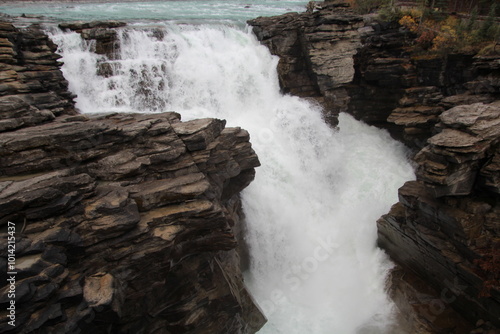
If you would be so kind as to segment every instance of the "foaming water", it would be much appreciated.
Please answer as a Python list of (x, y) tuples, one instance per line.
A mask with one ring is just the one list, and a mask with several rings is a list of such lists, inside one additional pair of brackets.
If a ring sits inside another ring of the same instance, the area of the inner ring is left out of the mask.
[[(248, 277), (248, 282), (254, 294), (269, 317), (269, 323), (261, 333), (388, 333), (393, 324), (392, 307), (384, 291), (385, 277), (391, 266), (382, 252), (375, 247), (376, 233), (376, 221), (396, 200), (396, 190), (404, 181), (413, 178), (410, 166), (405, 162), (404, 148), (392, 141), (387, 134), (358, 122), (348, 115), (340, 114), (339, 132), (332, 133), (327, 129), (311, 138), (312, 144), (302, 140), (291, 139), (293, 145), (299, 146), (302, 150), (276, 157), (270, 150), (265, 153), (275, 157), (280, 167), (272, 166), (271, 174), (288, 176), (285, 180), (264, 175), (270, 170), (261, 171), (249, 190), (261, 195), (244, 197), (247, 217), (255, 225), (248, 227), (247, 240), (251, 248), (255, 249), (258, 256), (254, 257)], [(318, 121), (314, 128), (321, 127)]]
[[(118, 59), (110, 61), (91, 52), (92, 46), (73, 33), (52, 33), (52, 37), (59, 46), (65, 64), (63, 70), (72, 91), (78, 95), (77, 106), (84, 113), (114, 111), (156, 112), (172, 110), (181, 113), (183, 120), (204, 117), (227, 118), (229, 126), (241, 126), (250, 132), (252, 144), (261, 161), (255, 180), (242, 194), (246, 221), (246, 239), (250, 255), (246, 281), (249, 288), (270, 321), (260, 333), (315, 334), (387, 333), (392, 324), (392, 306), (384, 290), (386, 274), (391, 265), (382, 251), (376, 248), (376, 220), (397, 201), (397, 188), (414, 176), (403, 146), (393, 141), (387, 133), (360, 123), (341, 113), (339, 129), (335, 130), (325, 124), (319, 107), (301, 99), (280, 93), (276, 71), (277, 60), (248, 31), (226, 26), (177, 26), (164, 25), (149, 29), (122, 29), (119, 34), (121, 49)], [(98, 75), (99, 68), (106, 71), (106, 76)]]

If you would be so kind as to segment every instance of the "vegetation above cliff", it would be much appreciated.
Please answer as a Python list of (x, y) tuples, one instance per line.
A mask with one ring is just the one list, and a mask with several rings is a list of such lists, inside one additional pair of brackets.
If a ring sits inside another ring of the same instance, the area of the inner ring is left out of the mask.
[(352, 0), (353, 7), (361, 13), (372, 12), (376, 7), (381, 18), (387, 21), (397, 22), (412, 33), (414, 38), (411, 42), (414, 53), (427, 54), (456, 52), (475, 53), (480, 52), (484, 54), (500, 53), (500, 47), (499, 43), (500, 37), (500, 22), (499, 17), (500, 5), (495, 1), (492, 5), (490, 1), (478, 0), (431, 0), (405, 1), (405, 5), (393, 0)]
[(484, 52), (500, 52), (500, 47), (495, 51), (496, 45), (500, 36), (500, 25), (495, 22), (496, 12), (496, 5), (493, 5), (488, 16), (482, 20), (478, 20), (478, 10), (476, 7), (468, 17), (464, 17), (454, 13), (446, 13), (438, 10), (426, 8), (423, 10), (412, 10), (400, 13), (398, 23), (415, 34), (414, 46), (417, 51), (423, 51), (446, 52), (455, 51), (475, 53), (481, 50)]

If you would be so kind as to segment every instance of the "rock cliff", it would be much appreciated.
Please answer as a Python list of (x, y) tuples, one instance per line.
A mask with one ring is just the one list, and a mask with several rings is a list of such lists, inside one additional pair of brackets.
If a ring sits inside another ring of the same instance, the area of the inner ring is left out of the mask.
[(408, 45), (412, 38), (408, 31), (390, 25), (385, 28), (380, 23), (373, 23), (375, 31), (362, 37), (363, 46), (355, 57), (355, 75), (352, 83), (348, 88), (350, 97), (349, 112), (367, 123), (388, 129), (394, 137), (416, 150), (422, 149), (426, 145), (427, 139), (437, 132), (435, 127), (439, 120), (439, 116), (446, 110), (459, 105), (477, 103), (490, 103), (498, 99), (499, 85), (498, 56), (481, 57), (471, 54), (413, 55)]
[(260, 18), (249, 21), (259, 39), (281, 58), (278, 68), (282, 91), (316, 99), (324, 105), (327, 119), (334, 125), (337, 112), (344, 111), (369, 124), (387, 129), (392, 135), (412, 148), (417, 170), (417, 180), (406, 183), (399, 191), (399, 202), (378, 221), (379, 244), (398, 265), (391, 277), (391, 293), (412, 333), (481, 333), (486, 332), (497, 333), (493, 328), (500, 326), (500, 200), (500, 166), (499, 162), (500, 126), (500, 57), (495, 55), (481, 57), (468, 54), (450, 54), (445, 56), (415, 57), (408, 48), (409, 33), (396, 25), (378, 21), (372, 16), (359, 17), (341, 1), (317, 3), (313, 11), (270, 18)]
[[(82, 115), (76, 113), (55, 53), (55, 46), (36, 28), (20, 31), (10, 24), (1, 22), (0, 27), (0, 219), (2, 245), (14, 235), (16, 240), (0, 250), (0, 267), (9, 269), (0, 271), (0, 333), (254, 333), (266, 322), (244, 286), (236, 246), (242, 218), (239, 192), (252, 181), (259, 162), (249, 142), (249, 134), (241, 128), (225, 128), (225, 120), (205, 119), (182, 122), (178, 113)], [(14, 303), (15, 311), (7, 310)]]
[(302, 97), (314, 98), (325, 107), (327, 120), (336, 125), (338, 112), (347, 110), (348, 96), (343, 85), (351, 82), (354, 74), (354, 56), (361, 45), (358, 30), (363, 27), (363, 18), (354, 14), (345, 3), (320, 3), (321, 10), (310, 13), (290, 13), (275, 17), (263, 17), (248, 21), (259, 40), (270, 49), (271, 53), (279, 56), (278, 73), (281, 87), (284, 93), (288, 93)]
[(270, 49), (271, 53), (280, 57), (278, 72), (283, 92), (317, 100), (325, 107), (325, 118), (333, 125), (337, 124), (336, 117), (339, 112), (346, 112), (369, 124), (388, 129), (393, 136), (416, 150), (422, 149), (432, 134), (442, 112), (457, 105), (482, 102), (490, 103), (498, 99), (500, 70), (498, 63), (499, 56), (478, 57), (471, 54), (454, 54), (430, 56), (414, 56), (409, 49), (411, 34), (393, 23), (381, 22), (372, 15), (364, 16), (356, 15), (343, 0), (317, 2), (313, 12), (291, 13), (275, 17), (263, 17), (248, 21), (259, 40)]
[[(500, 133), (500, 102), (487, 105), (480, 103), (455, 107), (441, 113), (438, 124), (440, 132), (430, 138), (427, 145), (416, 155), (415, 160), (418, 164), (416, 181), (409, 182), (399, 189), (399, 202), (393, 206), (390, 212), (378, 221), (379, 244), (390, 254), (393, 259), (411, 273), (416, 273), (434, 291), (424, 293), (420, 292), (410, 298), (408, 307), (418, 311), (422, 319), (411, 320), (423, 323), (436, 333), (451, 331), (455, 333), (468, 333), (466, 326), (449, 320), (451, 311), (447, 309), (450, 305), (473, 324), (480, 320), (499, 326), (500, 303), (499, 284), (500, 263), (498, 257), (500, 249), (500, 204), (498, 196), (500, 187), (499, 143)], [(412, 286), (414, 278), (410, 276), (394, 283), (395, 295), (405, 293), (400, 291), (406, 285)], [(422, 289), (413, 287), (418, 291)]]

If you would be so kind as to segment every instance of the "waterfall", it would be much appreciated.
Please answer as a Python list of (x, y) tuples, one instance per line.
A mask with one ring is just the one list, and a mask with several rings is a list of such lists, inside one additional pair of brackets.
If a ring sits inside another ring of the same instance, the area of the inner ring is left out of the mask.
[(92, 44), (81, 40), (77, 33), (52, 32), (51, 37), (59, 45), (64, 63), (63, 71), (72, 91), (78, 95), (77, 106), (84, 113), (119, 111), (149, 112), (178, 111), (184, 120), (203, 117), (215, 117), (228, 120), (228, 126), (240, 126), (250, 131), (252, 144), (261, 161), (255, 180), (242, 194), (246, 223), (246, 242), (250, 252), (249, 268), (245, 275), (248, 287), (270, 321), (260, 333), (315, 334), (388, 333), (393, 314), (392, 305), (384, 289), (386, 276), (391, 264), (383, 252), (376, 247), (376, 220), (397, 201), (397, 190), (405, 181), (415, 178), (405, 148), (391, 139), (387, 133), (356, 121), (349, 115), (341, 114), (339, 129), (331, 129), (324, 121), (319, 107), (302, 99), (280, 93), (276, 70), (278, 60), (247, 31), (229, 26), (201, 25), (164, 25), (151, 28), (126, 28), (119, 31), (120, 53), (114, 61), (92, 53)]

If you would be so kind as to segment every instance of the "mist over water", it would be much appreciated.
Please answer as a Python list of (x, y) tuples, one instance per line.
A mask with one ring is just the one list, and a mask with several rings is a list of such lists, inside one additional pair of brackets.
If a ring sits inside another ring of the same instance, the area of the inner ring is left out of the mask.
[[(392, 140), (386, 132), (361, 124), (348, 115), (341, 114), (339, 129), (331, 129), (323, 120), (320, 108), (304, 100), (280, 93), (276, 70), (278, 59), (270, 55), (248, 30), (222, 25), (178, 25), (158, 24), (153, 28), (123, 28), (119, 33), (121, 52), (115, 61), (91, 53), (93, 45), (81, 40), (78, 34), (53, 31), (50, 36), (60, 47), (64, 63), (63, 71), (72, 91), (78, 95), (77, 106), (84, 113), (117, 111), (128, 112), (151, 112), (178, 111), (184, 120), (205, 117), (227, 119), (229, 126), (240, 126), (250, 132), (252, 144), (261, 161), (255, 180), (242, 194), (246, 223), (246, 242), (249, 248), (249, 268), (245, 274), (247, 285), (269, 320), (260, 333), (315, 334), (388, 333), (392, 320), (392, 306), (384, 290), (386, 273), (392, 267), (383, 252), (376, 248), (376, 220), (397, 201), (397, 190), (405, 181), (415, 178), (404, 147)], [(97, 75), (104, 68), (109, 69), (106, 76)]]

